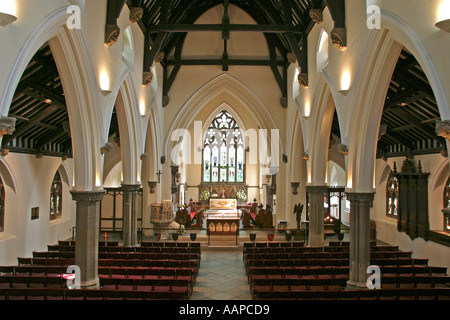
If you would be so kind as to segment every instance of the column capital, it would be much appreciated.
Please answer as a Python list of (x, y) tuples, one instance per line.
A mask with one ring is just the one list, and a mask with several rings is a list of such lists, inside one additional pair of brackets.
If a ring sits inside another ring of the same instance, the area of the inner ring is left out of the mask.
[(106, 192), (105, 190), (100, 190), (102, 191), (70, 191), (73, 200), (79, 202), (98, 202), (102, 201), (103, 197)]
[(0, 117), (0, 138), (4, 136), (5, 135), (12, 135), (14, 132), (17, 119), (12, 117), (2, 117), (4, 116)]
[(364, 205), (371, 206), (372, 206), (374, 198), (375, 193), (346, 193), (347, 200), (351, 202), (358, 202)]
[(139, 191), (142, 187), (142, 185), (140, 184), (122, 184), (121, 187), (123, 191), (128, 192), (134, 192)]
[(450, 120), (445, 120), (443, 121), (437, 121), (436, 124), (436, 134), (439, 136), (444, 138), (448, 141), (450, 141)]

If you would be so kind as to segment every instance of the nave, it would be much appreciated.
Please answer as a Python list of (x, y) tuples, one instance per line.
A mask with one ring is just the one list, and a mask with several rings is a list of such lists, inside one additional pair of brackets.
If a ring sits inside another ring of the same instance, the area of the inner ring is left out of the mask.
[(61, 241), (57, 244), (48, 246), (48, 251), (32, 253), (32, 258), (18, 257), (18, 264), (14, 266), (0, 266), (0, 300), (129, 300), (218, 300), (222, 301), (235, 300), (247, 301), (252, 300), (450, 300), (450, 278), (447, 267), (429, 265), (428, 259), (414, 259), (411, 252), (400, 251), (398, 247), (371, 241), (371, 264), (380, 268), (381, 273), (380, 280), (381, 288), (353, 290), (346, 287), (349, 276), (349, 241), (330, 238), (323, 247), (310, 247), (299, 241), (248, 241), (236, 246), (209, 246), (191, 242), (162, 241), (144, 242), (138, 247), (123, 246), (117, 241), (99, 242), (98, 272), (100, 281), (99, 288), (93, 289), (68, 288), (74, 275), (68, 274), (68, 267), (74, 263), (74, 241)]

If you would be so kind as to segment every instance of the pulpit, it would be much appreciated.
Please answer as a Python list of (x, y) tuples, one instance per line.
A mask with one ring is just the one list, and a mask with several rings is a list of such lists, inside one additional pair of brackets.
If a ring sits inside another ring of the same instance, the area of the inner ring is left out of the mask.
[(174, 220), (174, 216), (171, 201), (165, 201), (161, 204), (155, 203), (151, 205), (151, 211), (150, 222), (153, 224), (156, 231), (155, 232), (161, 234), (161, 239), (165, 239), (168, 235), (168, 230), (169, 226)]

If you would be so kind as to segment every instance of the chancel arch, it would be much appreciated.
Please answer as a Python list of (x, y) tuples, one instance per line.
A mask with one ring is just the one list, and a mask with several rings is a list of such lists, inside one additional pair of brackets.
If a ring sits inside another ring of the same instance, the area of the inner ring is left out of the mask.
[[(188, 184), (187, 199), (198, 199), (199, 195), (198, 187), (201, 183), (201, 179), (204, 137), (197, 137), (195, 131), (200, 131), (204, 135), (211, 122), (221, 111), (226, 110), (233, 117), (244, 134), (245, 150), (244, 154), (246, 165), (245, 183), (251, 187), (248, 193), (248, 199), (261, 199), (260, 190), (263, 183), (260, 174), (261, 170), (259, 159), (259, 129), (266, 129), (269, 142), (268, 154), (271, 150), (270, 142), (272, 129), (275, 131), (276, 127), (271, 115), (256, 95), (236, 79), (226, 74), (222, 74), (204, 86), (192, 96), (182, 109), (172, 128), (176, 128), (168, 138), (169, 140), (166, 146), (166, 154), (171, 154), (174, 147), (182, 147), (177, 134), (181, 134), (180, 128), (189, 131), (188, 135), (191, 153), (188, 158), (190, 163), (180, 165), (181, 182)], [(279, 160), (285, 147), (280, 141), (279, 146)], [(170, 141), (172, 139), (177, 141)]]

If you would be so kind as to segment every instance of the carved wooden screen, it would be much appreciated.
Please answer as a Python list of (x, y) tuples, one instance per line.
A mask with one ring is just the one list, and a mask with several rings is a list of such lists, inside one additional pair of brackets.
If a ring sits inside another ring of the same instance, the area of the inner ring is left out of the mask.
[(399, 193), (398, 199), (399, 199), (397, 223), (397, 227), (398, 231), (407, 233), (412, 240), (419, 237), (428, 240), (429, 226), (428, 203), (428, 181), (429, 173), (422, 173), (420, 162), (419, 160), (419, 170), (415, 169), (411, 160), (407, 159), (404, 164), (401, 173), (396, 173), (393, 175), (398, 179)]

